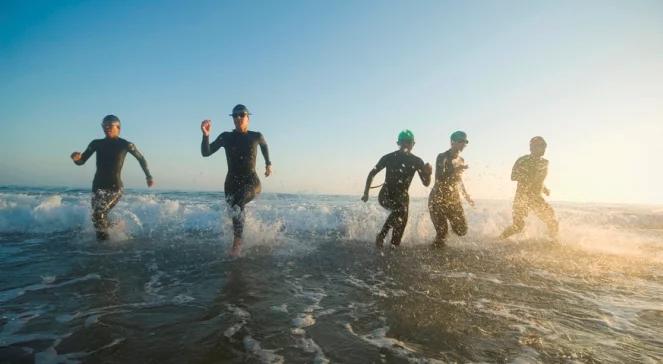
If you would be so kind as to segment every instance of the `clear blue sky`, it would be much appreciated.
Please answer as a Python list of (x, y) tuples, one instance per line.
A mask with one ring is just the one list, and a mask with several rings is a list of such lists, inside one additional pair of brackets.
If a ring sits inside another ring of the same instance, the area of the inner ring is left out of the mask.
[[(417, 143), (414, 153), (431, 162), (448, 147), (448, 135), (459, 128), (469, 133), (467, 185), (476, 198), (511, 198), (515, 186), (508, 179), (513, 160), (527, 152), (527, 142), (533, 135), (543, 135), (549, 143), (550, 172), (548, 182), (554, 200), (663, 203), (663, 1), (370, 1), (5, 1), (0, 2), (0, 147), (0, 184), (90, 186), (94, 171), (94, 159), (83, 167), (74, 166), (68, 158), (71, 151), (84, 149), (91, 139), (102, 137), (100, 119), (111, 112), (123, 120), (122, 137), (134, 142), (145, 155), (160, 189), (221, 190), (226, 169), (223, 150), (208, 159), (200, 157), (200, 121), (211, 117), (214, 135), (233, 128), (228, 114), (235, 103), (244, 103), (252, 110), (251, 129), (261, 131), (269, 141), (275, 174), (262, 182), (264, 191), (361, 195), (366, 174), (382, 155), (395, 149), (396, 133), (407, 127), (415, 132)], [(127, 187), (144, 186), (139, 165), (128, 156), (123, 171)], [(415, 179), (412, 194), (423, 196), (427, 190)], [(265, 166), (259, 155), (259, 172)]]

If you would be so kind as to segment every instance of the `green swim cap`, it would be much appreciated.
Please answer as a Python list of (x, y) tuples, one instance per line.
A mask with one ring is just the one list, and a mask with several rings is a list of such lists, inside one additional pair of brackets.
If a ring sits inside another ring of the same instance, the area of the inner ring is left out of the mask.
[(401, 131), (398, 136), (398, 143), (405, 142), (414, 142), (414, 136), (413, 132), (408, 129), (404, 129), (406, 130)]
[(450, 137), (450, 140), (453, 142), (463, 142), (468, 143), (467, 136), (467, 135), (465, 132), (461, 131), (457, 131), (453, 133), (452, 133)]

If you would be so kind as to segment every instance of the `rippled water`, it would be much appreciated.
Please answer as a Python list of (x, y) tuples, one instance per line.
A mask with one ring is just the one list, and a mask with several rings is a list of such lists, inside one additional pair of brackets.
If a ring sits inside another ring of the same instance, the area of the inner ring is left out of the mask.
[(266, 194), (250, 205), (244, 255), (235, 261), (226, 257), (232, 228), (221, 206), (219, 193), (154, 193), (128, 191), (112, 215), (120, 222), (111, 242), (97, 244), (89, 219), (89, 192), (78, 190), (45, 190), (6, 188), (0, 190), (0, 333), (0, 362), (102, 362), (106, 363), (149, 362), (196, 363), (219, 362), (514, 362), (583, 362), (661, 362), (663, 354), (663, 207), (563, 204), (554, 205), (561, 220), (561, 243), (546, 241), (543, 225), (532, 218), (524, 235), (502, 243), (494, 238), (509, 221), (509, 201), (479, 201), (477, 208), (468, 210), (471, 233), (440, 251), (428, 247), (435, 233), (427, 214), (425, 200), (414, 199), (402, 247), (377, 252), (371, 243), (386, 214), (374, 201), (365, 204), (348, 197)]

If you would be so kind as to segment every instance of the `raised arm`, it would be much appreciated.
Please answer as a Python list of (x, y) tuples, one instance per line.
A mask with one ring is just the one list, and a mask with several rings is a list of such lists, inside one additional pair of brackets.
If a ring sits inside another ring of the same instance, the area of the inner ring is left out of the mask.
[(148, 167), (146, 160), (133, 143), (128, 143), (128, 152), (135, 157), (138, 161), (146, 177), (147, 186), (151, 188), (154, 183), (153, 178), (150, 173)]
[(223, 146), (223, 141), (220, 135), (215, 141), (210, 144), (209, 140), (209, 136), (211, 131), (211, 120), (204, 120), (201, 124), (201, 128), (203, 135), (201, 145), (201, 155), (204, 157), (210, 156)]
[(96, 144), (94, 141), (89, 144), (87, 148), (82, 154), (79, 152), (73, 152), (70, 157), (76, 165), (83, 165), (96, 150)]

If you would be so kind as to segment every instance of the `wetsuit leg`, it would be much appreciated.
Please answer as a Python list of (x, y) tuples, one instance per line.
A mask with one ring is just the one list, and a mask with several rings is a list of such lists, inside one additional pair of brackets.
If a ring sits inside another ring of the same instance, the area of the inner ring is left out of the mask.
[(405, 228), (407, 224), (408, 218), (408, 212), (409, 198), (399, 202), (397, 207), (393, 211), (391, 215), (394, 215), (392, 219), (392, 224), (393, 228), (392, 237), (391, 243), (396, 246), (400, 245)]
[(399, 196), (388, 194), (384, 189), (380, 191), (378, 200), (381, 206), (391, 211), (384, 224), (382, 229), (378, 235), (377, 240), (383, 240), (386, 236), (390, 228), (393, 229), (391, 243), (395, 245), (399, 245), (401, 241), (403, 233), (407, 223), (408, 215), (409, 197), (407, 194)]
[(504, 239), (517, 233), (522, 232), (525, 226), (525, 219), (528, 214), (529, 204), (529, 200), (526, 196), (520, 195), (516, 195), (513, 204), (512, 217), (513, 215), (513, 224), (509, 227), (504, 230), (505, 231), (499, 236)]
[(436, 245), (444, 245), (445, 243), (448, 232), (448, 227), (447, 218), (443, 204), (442, 199), (437, 197), (438, 196), (431, 195), (428, 205), (431, 218), (436, 231), (436, 237), (434, 243)]
[(456, 235), (461, 236), (466, 235), (468, 228), (462, 205), (459, 197), (449, 203), (445, 205), (445, 214), (448, 219), (452, 229)]
[[(384, 208), (391, 211), (393, 207), (393, 203), (383, 187), (379, 192), (378, 199), (379, 204)], [(391, 213), (385, 222), (381, 230), (378, 234), (376, 238), (376, 243), (382, 244), (382, 242), (385, 238), (388, 232), (391, 227), (390, 222)]]
[(108, 229), (110, 225), (108, 218), (108, 215), (110, 211), (119, 201), (122, 195), (122, 190), (115, 191), (111, 190), (98, 189), (93, 194), (91, 203), (93, 212), (92, 217), (93, 224), (95, 228), (98, 241), (99, 240), (108, 240)]
[(232, 178), (230, 184), (226, 184), (225, 193), (226, 201), (231, 209), (234, 237), (238, 239), (242, 237), (245, 219), (245, 214), (244, 209), (245, 205), (254, 199), (261, 191), (261, 187), (259, 179), (255, 176), (250, 176), (246, 178)]
[(530, 204), (531, 208), (535, 213), (547, 226), (549, 233), (552, 237), (556, 237), (558, 233), (558, 223), (554, 211), (550, 205), (541, 197), (533, 200)]

